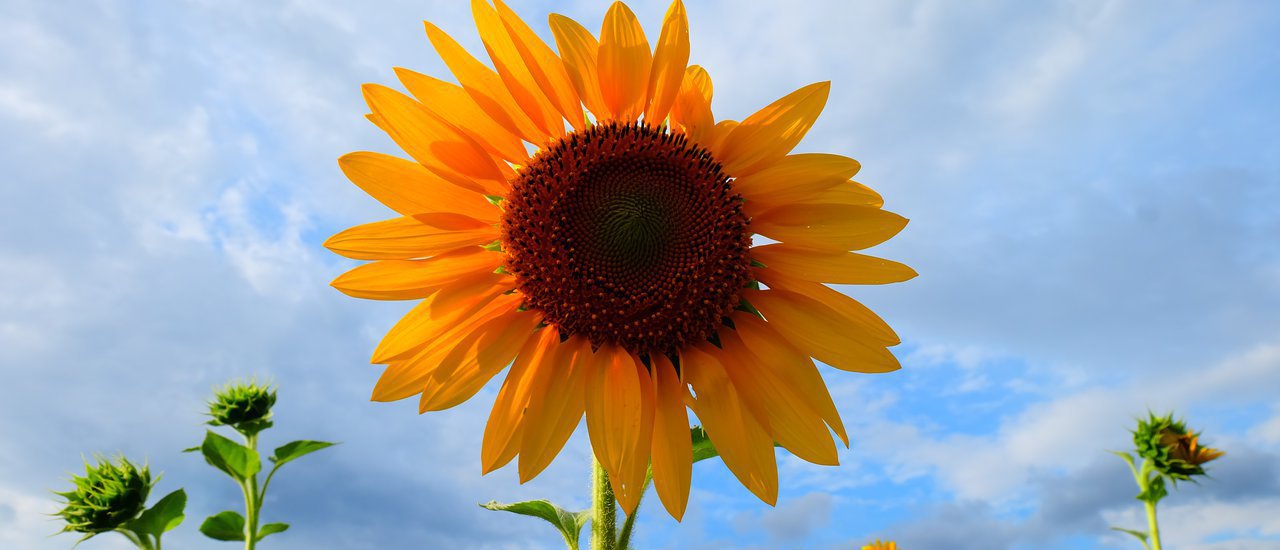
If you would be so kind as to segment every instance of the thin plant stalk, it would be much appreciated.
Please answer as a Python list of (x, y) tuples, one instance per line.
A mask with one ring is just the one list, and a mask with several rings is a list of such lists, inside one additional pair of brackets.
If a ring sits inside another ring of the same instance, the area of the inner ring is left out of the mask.
[(616, 501), (607, 472), (593, 455), (592, 462), (592, 509), (591, 521), (592, 525), (591, 550), (616, 550)]

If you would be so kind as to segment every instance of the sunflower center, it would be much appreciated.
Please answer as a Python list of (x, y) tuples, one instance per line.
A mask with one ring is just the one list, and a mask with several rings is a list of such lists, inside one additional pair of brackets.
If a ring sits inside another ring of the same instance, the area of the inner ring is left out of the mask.
[(683, 343), (707, 338), (726, 314), (739, 304), (739, 290), (748, 282), (750, 234), (739, 196), (734, 193), (722, 168), (707, 151), (686, 141), (684, 137), (642, 125), (606, 124), (571, 134), (541, 151), (519, 173), (504, 204), (503, 244), (508, 256), (506, 269), (515, 275), (528, 307), (542, 311), (546, 322), (567, 333), (587, 335), (595, 344), (615, 343), (635, 353), (674, 351)]

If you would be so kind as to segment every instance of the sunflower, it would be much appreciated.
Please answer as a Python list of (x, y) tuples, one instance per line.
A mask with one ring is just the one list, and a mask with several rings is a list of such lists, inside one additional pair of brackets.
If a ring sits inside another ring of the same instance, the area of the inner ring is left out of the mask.
[(893, 541), (883, 542), (878, 539), (868, 545), (864, 545), (861, 550), (897, 550), (896, 542)]
[[(691, 472), (690, 409), (695, 413), (730, 470), (754, 495), (774, 505), (778, 489), (774, 442), (811, 463), (837, 464), (833, 432), (848, 446), (848, 436), (813, 359), (842, 370), (877, 373), (900, 368), (887, 348), (900, 342), (892, 329), (866, 307), (824, 284), (885, 284), (911, 279), (916, 272), (901, 264), (852, 252), (881, 243), (901, 231), (907, 220), (883, 209), (880, 195), (852, 179), (860, 164), (842, 155), (791, 152), (814, 123), (828, 98), (829, 82), (806, 85), (740, 121), (713, 119), (711, 78), (703, 68), (690, 64), (686, 13), (680, 0), (671, 5), (652, 49), (632, 10), (618, 1), (609, 8), (598, 38), (570, 18), (550, 15), (555, 51), (501, 0), (473, 0), (471, 8), (492, 69), (428, 21), (425, 32), (458, 85), (402, 68), (395, 71), (409, 95), (374, 83), (362, 87), (372, 122), (388, 134), (413, 160), (369, 152), (350, 153), (338, 160), (348, 179), (401, 216), (344, 230), (324, 243), (334, 253), (366, 262), (333, 280), (333, 286), (354, 298), (419, 301), (376, 346), (371, 362), (387, 366), (371, 396), (377, 402), (419, 397), (421, 412), (443, 410), (466, 401), (510, 364), (484, 432), (480, 461), (485, 474), (517, 458), (520, 482), (533, 478), (552, 461), (585, 415), (591, 446), (625, 512), (635, 510), (650, 463), (657, 493), (671, 515), (679, 520), (687, 504)], [(755, 247), (753, 234), (775, 242)]]

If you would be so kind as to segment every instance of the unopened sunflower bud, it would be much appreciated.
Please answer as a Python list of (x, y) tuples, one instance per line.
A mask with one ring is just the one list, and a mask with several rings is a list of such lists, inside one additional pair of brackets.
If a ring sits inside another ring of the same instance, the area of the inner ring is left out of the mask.
[(152, 485), (151, 475), (146, 465), (140, 469), (121, 456), (117, 464), (108, 459), (98, 457), (96, 466), (87, 464), (85, 477), (72, 475), (73, 491), (55, 493), (67, 500), (65, 507), (55, 514), (66, 521), (63, 531), (74, 531), (93, 535), (114, 530), (135, 518), (143, 511)]
[(247, 435), (252, 435), (270, 426), (271, 410), (276, 400), (276, 390), (268, 385), (260, 385), (255, 382), (234, 382), (216, 391), (213, 401), (209, 403), (210, 425), (227, 425)]
[(1149, 413), (1149, 419), (1145, 421), (1140, 420), (1138, 428), (1134, 433), (1134, 441), (1139, 455), (1151, 460), (1158, 471), (1175, 481), (1189, 480), (1192, 476), (1205, 475), (1202, 465), (1223, 455), (1222, 451), (1206, 447), (1201, 447), (1198, 443), (1198, 435), (1188, 430), (1184, 422), (1172, 420), (1172, 413), (1161, 418)]

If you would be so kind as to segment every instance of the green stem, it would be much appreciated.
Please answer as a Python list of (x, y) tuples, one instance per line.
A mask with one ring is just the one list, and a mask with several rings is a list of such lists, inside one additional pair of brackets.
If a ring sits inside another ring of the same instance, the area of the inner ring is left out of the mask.
[[(254, 550), (257, 538), (258, 515), (261, 505), (261, 496), (258, 491), (256, 474), (242, 484), (246, 505), (245, 550)], [(256, 446), (257, 438), (255, 434), (245, 436), (246, 446), (256, 452)]]
[(616, 501), (610, 484), (608, 474), (593, 455), (592, 462), (592, 525), (591, 550), (616, 550), (615, 542), (616, 530)]
[[(1148, 525), (1148, 548), (1151, 550), (1162, 550), (1156, 515), (1156, 502), (1152, 500), (1144, 500), (1144, 504)], [(1135, 477), (1137, 480), (1141, 490), (1144, 494), (1148, 493), (1152, 479), (1152, 475), (1159, 476), (1160, 474), (1154, 471), (1154, 462), (1149, 459), (1144, 459), (1141, 470), (1135, 473)]]
[(1156, 505), (1152, 502), (1144, 502), (1149, 529), (1149, 533), (1151, 544), (1151, 550), (1162, 550), (1161, 542), (1158, 529), (1156, 514)]

